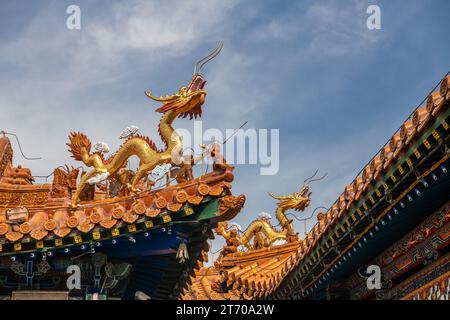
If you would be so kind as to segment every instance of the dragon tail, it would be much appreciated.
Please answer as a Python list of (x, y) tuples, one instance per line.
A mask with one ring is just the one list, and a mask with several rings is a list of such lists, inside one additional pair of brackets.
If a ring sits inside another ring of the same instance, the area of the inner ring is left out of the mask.
[(76, 160), (81, 161), (83, 161), (83, 154), (88, 155), (90, 154), (91, 148), (91, 142), (88, 137), (84, 134), (79, 132), (71, 132), (69, 136), (69, 143), (67, 143), (68, 148), (69, 147), (68, 151), (72, 153), (72, 157)]

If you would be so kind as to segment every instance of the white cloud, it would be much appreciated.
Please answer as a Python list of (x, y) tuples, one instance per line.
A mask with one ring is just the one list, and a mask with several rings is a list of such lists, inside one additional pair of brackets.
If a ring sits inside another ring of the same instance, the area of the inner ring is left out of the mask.
[[(120, 77), (121, 63), (134, 54), (153, 62), (167, 61), (175, 56), (185, 55), (200, 43), (220, 40), (209, 38), (220, 28), (230, 9), (232, 9), (235, 1), (213, 1), (188, 0), (184, 1), (138, 1), (116, 4), (98, 9), (106, 11), (103, 16), (97, 17), (82, 6), (82, 30), (70, 31), (54, 17), (58, 12), (53, 8), (39, 11), (26, 30), (17, 40), (2, 44), (3, 48), (2, 61), (9, 61), (33, 78), (41, 77), (44, 70), (46, 81), (57, 81), (66, 80), (65, 85), (73, 85), (83, 87)], [(91, 15), (95, 18), (88, 19)]]
[[(215, 31), (220, 29), (235, 1), (209, 1), (189, 0), (185, 1), (138, 1), (116, 4), (95, 9), (82, 6), (82, 25), (79, 31), (68, 31), (59, 14), (66, 14), (59, 6), (50, 6), (38, 11), (21, 34), (3, 43), (0, 55), (0, 64), (8, 66), (7, 71), (0, 74), (0, 128), (18, 133), (27, 153), (41, 155), (45, 160), (29, 163), (17, 156), (15, 160), (32, 167), (34, 173), (39, 175), (51, 172), (52, 168), (70, 160), (64, 146), (70, 129), (88, 132), (91, 140), (112, 139), (111, 148), (115, 149), (120, 144), (115, 135), (125, 125), (131, 122), (138, 123), (141, 128), (155, 128), (160, 117), (147, 107), (132, 105), (137, 101), (131, 101), (124, 105), (119, 99), (122, 93), (98, 94), (98, 88), (104, 92), (114, 90), (114, 85), (129, 80), (127, 65), (137, 57), (154, 79), (161, 77), (154, 71), (161, 65), (172, 67), (174, 57), (187, 55), (200, 44), (216, 42)], [(142, 104), (150, 103), (143, 96), (135, 99)], [(190, 75), (184, 75), (176, 81), (187, 80)], [(153, 129), (152, 138), (158, 138)], [(147, 88), (143, 86), (138, 92), (142, 92)]]
[(293, 9), (283, 15), (274, 17), (265, 23), (261, 28), (255, 29), (252, 35), (255, 40), (262, 41), (293, 41), (297, 40), (302, 48), (301, 56), (305, 59), (317, 58), (321, 58), (325, 56), (343, 54), (356, 50), (370, 46), (379, 41), (382, 37), (382, 33), (372, 32), (366, 28), (366, 9), (368, 5), (368, 1), (352, 1), (346, 2), (335, 0), (329, 0), (327, 1), (313, 2), (312, 5), (306, 6), (300, 3), (294, 5)]
[(111, 59), (120, 58), (127, 50), (141, 50), (151, 58), (161, 59), (162, 56), (166, 59), (180, 54), (184, 55), (200, 41), (211, 41), (209, 37), (215, 29), (219, 28), (229, 11), (234, 5), (234, 1), (211, 1), (190, 0), (186, 1), (139, 1), (132, 4), (122, 3), (115, 5), (113, 9), (113, 16), (106, 21), (97, 21), (89, 28), (89, 32), (84, 40), (88, 45), (94, 45), (96, 50), (90, 50), (83, 58), (96, 59), (97, 55)]

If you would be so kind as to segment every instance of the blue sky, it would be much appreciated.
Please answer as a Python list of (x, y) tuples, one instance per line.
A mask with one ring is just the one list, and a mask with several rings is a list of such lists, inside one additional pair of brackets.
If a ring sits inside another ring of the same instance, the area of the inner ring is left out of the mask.
[[(313, 185), (312, 205), (303, 215), (309, 215), (316, 206), (330, 206), (346, 186), (401, 124), (435, 84), (450, 69), (447, 19), (450, 9), (449, 1), (339, 1), (189, 1), (3, 1), (0, 6), (0, 128), (19, 135), (26, 153), (32, 156), (42, 156), (43, 160), (30, 162), (22, 160), (16, 151), (16, 162), (30, 167), (35, 175), (45, 175), (61, 164), (72, 163), (65, 145), (68, 133), (73, 130), (85, 131), (93, 141), (105, 140), (114, 150), (120, 142), (117, 136), (123, 128), (131, 124), (138, 125), (142, 132), (158, 141), (156, 126), (160, 116), (153, 111), (155, 106), (142, 93), (149, 88), (159, 94), (175, 92), (190, 79), (194, 62), (210, 50), (219, 39), (225, 41), (225, 48), (219, 57), (205, 67), (208, 96), (204, 109), (203, 128), (235, 128), (248, 121), (247, 128), (280, 128), (280, 172), (274, 176), (260, 176), (258, 166), (236, 166), (233, 192), (246, 194), (248, 201), (236, 221), (245, 227), (261, 211), (273, 212), (276, 204), (265, 192), (290, 193), (299, 189), (304, 179), (318, 168), (328, 174), (327, 179)], [(66, 28), (66, 7), (72, 4), (79, 5), (82, 13), (81, 30), (71, 31)], [(368, 30), (366, 9), (370, 3), (381, 7), (381, 30)], [(176, 122), (176, 127), (190, 128), (192, 124), (187, 119)], [(222, 242), (215, 241), (214, 251)]]

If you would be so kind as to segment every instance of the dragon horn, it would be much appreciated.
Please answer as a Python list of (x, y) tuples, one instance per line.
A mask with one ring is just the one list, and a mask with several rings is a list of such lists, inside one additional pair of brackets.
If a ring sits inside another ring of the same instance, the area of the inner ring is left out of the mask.
[(319, 181), (323, 179), (327, 176), (328, 173), (325, 173), (322, 177), (314, 179), (309, 181), (309, 183), (316, 181)]
[(194, 69), (194, 75), (200, 74), (202, 67), (208, 62), (214, 58), (219, 54), (223, 47), (224, 44), (221, 40), (216, 47), (210, 54), (205, 57), (201, 59), (195, 64)]
[(291, 198), (288, 196), (277, 196), (272, 193), (268, 192), (269, 196), (277, 200), (281, 200)]
[(199, 69), (199, 73), (200, 73), (203, 66), (210, 61), (216, 57), (221, 51), (223, 47), (223, 42), (220, 42), (214, 54), (206, 60), (201, 63)]
[(317, 174), (318, 173), (318, 169), (317, 169), (314, 174), (310, 177), (304, 180), (305, 185), (309, 180), (314, 178)]
[(156, 97), (151, 94), (151, 91), (145, 91), (145, 95), (149, 98), (155, 101), (160, 102), (167, 102), (175, 99), (176, 97), (176, 95), (168, 96), (164, 97), (160, 96), (159, 98)]

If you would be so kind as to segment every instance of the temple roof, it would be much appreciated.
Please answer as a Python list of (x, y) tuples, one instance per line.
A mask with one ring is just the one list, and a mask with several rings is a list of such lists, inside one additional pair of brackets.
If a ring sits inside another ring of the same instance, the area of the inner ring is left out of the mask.
[[(133, 225), (137, 232), (142, 224), (143, 229), (151, 229), (181, 219), (193, 213), (196, 207), (202, 206), (215, 200), (218, 214), (223, 214), (225, 220), (233, 217), (232, 210), (226, 205), (233, 205), (233, 199), (243, 200), (239, 203), (242, 207), (244, 200), (232, 197), (230, 190), (233, 177), (233, 167), (224, 165), (210, 173), (199, 178), (153, 190), (147, 190), (136, 195), (108, 198), (95, 196), (93, 200), (83, 202), (76, 208), (69, 208), (70, 195), (54, 192), (60, 182), (56, 176), (53, 184), (33, 184), (34, 180), (30, 170), (26, 168), (12, 166), (12, 148), (8, 137), (0, 137), (0, 251), (3, 255), (9, 251), (16, 252), (12, 245), (16, 242), (23, 242), (22, 250), (33, 249), (35, 245), (42, 246), (44, 241), (46, 246), (53, 244), (57, 246), (83, 241), (83, 235), (88, 235), (87, 238), (97, 238), (106, 233), (117, 233), (119, 228)], [(23, 217), (17, 221), (10, 220), (17, 215)]]
[[(2, 186), (0, 190), (0, 228), (0, 238), (4, 238), (11, 242), (17, 241), (25, 237), (35, 241), (53, 237), (66, 237), (73, 231), (88, 233), (96, 228), (111, 229), (119, 223), (132, 224), (139, 220), (170, 219), (170, 215), (180, 212), (187, 213), (181, 208), (196, 206), (213, 198), (219, 198), (228, 193), (230, 188), (229, 182), (233, 177), (231, 170), (227, 169), (221, 172), (214, 172), (201, 178), (155, 191), (142, 193), (136, 196), (92, 201), (82, 204), (75, 210), (68, 209), (67, 204), (51, 201), (49, 193), (49, 185), (23, 186)], [(25, 206), (29, 213), (29, 218), (15, 229), (13, 225), (6, 223), (6, 208), (16, 207)]]
[[(297, 274), (289, 275), (289, 279), (284, 279), (284, 295), (299, 284), (292, 285), (288, 284), (294, 277), (300, 278), (302, 273), (305, 280), (308, 273), (307, 263), (317, 264), (325, 251), (333, 249), (333, 243), (338, 239), (346, 238), (349, 242), (335, 259), (339, 258), (361, 239), (397, 205), (403, 200), (413, 188), (420, 184), (434, 171), (450, 157), (448, 152), (441, 153), (449, 133), (450, 93), (450, 76), (446, 76), (441, 82), (439, 90), (429, 95), (424, 106), (418, 107), (391, 138), (368, 163), (352, 182), (345, 187), (343, 192), (331, 207), (310, 231), (301, 245), (302, 252), (297, 263), (301, 267), (296, 269)], [(367, 226), (361, 230), (359, 234), (350, 234), (350, 226), (365, 218)], [(321, 278), (310, 276), (305, 287), (309, 287)], [(374, 210), (380, 213), (376, 215), (369, 213)], [(326, 270), (322, 270), (320, 275), (324, 276)], [(431, 156), (431, 160), (426, 159)]]
[(1, 137), (0, 138), (0, 177), (2, 177), (7, 166), (11, 164), (12, 162), (13, 152), (11, 144), (9, 139), (5, 136)]
[[(82, 200), (75, 209), (70, 206), (71, 191), (67, 191), (71, 181), (71, 168), (56, 169), (53, 183), (35, 184), (30, 170), (19, 166), (15, 169), (12, 164), (12, 148), (8, 139), (4, 136), (0, 141), (0, 239), (0, 257), (23, 255), (32, 256), (51, 251), (60, 254), (76, 251), (83, 252), (87, 247), (100, 246), (112, 256), (121, 259), (140, 258), (134, 270), (139, 281), (130, 283), (128, 293), (143, 290), (151, 293), (153, 299), (164, 299), (176, 297), (179, 291), (188, 287), (195, 270), (202, 268), (209, 249), (207, 239), (213, 237), (211, 229), (221, 221), (232, 219), (244, 205), (245, 197), (231, 195), (231, 183), (234, 178), (233, 167), (225, 164), (215, 166), (212, 172), (193, 179), (174, 184), (167, 183), (159, 188), (149, 188), (138, 193), (121, 196), (108, 196), (100, 190), (96, 190), (92, 198)], [(182, 263), (176, 252), (181, 248), (185, 244), (186, 259)], [(153, 281), (160, 276), (160, 282)]]
[(276, 290), (282, 279), (291, 271), (299, 257), (300, 253), (300, 242), (294, 242), (272, 247), (249, 251), (249, 252), (236, 257), (225, 257), (222, 261), (221, 269), (215, 267), (203, 268), (196, 273), (195, 277), (192, 278), (192, 286), (185, 290), (182, 294), (181, 298), (185, 300), (205, 300), (212, 299), (216, 300), (237, 299), (263, 299), (267, 297)]
[[(439, 91), (431, 93), (425, 105), (416, 109), (400, 128), (369, 162), (351, 183), (346, 186), (341, 194), (329, 210), (320, 216), (316, 225), (307, 233), (306, 237), (298, 242), (282, 245), (260, 250), (249, 250), (234, 258), (225, 257), (222, 264), (200, 270), (192, 281), (194, 286), (182, 294), (181, 299), (208, 299), (220, 297), (226, 299), (249, 299), (273, 297), (282, 297), (290, 294), (298, 287), (300, 279), (305, 282), (308, 289), (319, 277), (315, 276), (311, 278), (310, 271), (325, 251), (335, 246), (334, 242), (343, 236), (347, 237), (350, 225), (365, 218), (369, 210), (382, 199), (387, 199), (391, 204), (377, 218), (369, 217), (368, 227), (382, 219), (394, 205), (398, 203), (413, 187), (419, 183), (449, 157), (448, 151), (443, 157), (428, 163), (422, 161), (433, 151), (442, 147), (443, 131), (448, 137), (448, 125), (450, 92), (450, 76), (446, 76), (441, 82)], [(417, 168), (423, 171), (413, 182), (398, 184), (412, 171)], [(357, 237), (362, 237), (369, 229), (365, 228)], [(342, 254), (340, 250), (336, 254), (339, 258)], [(326, 271), (322, 271), (319, 275), (323, 275)]]

